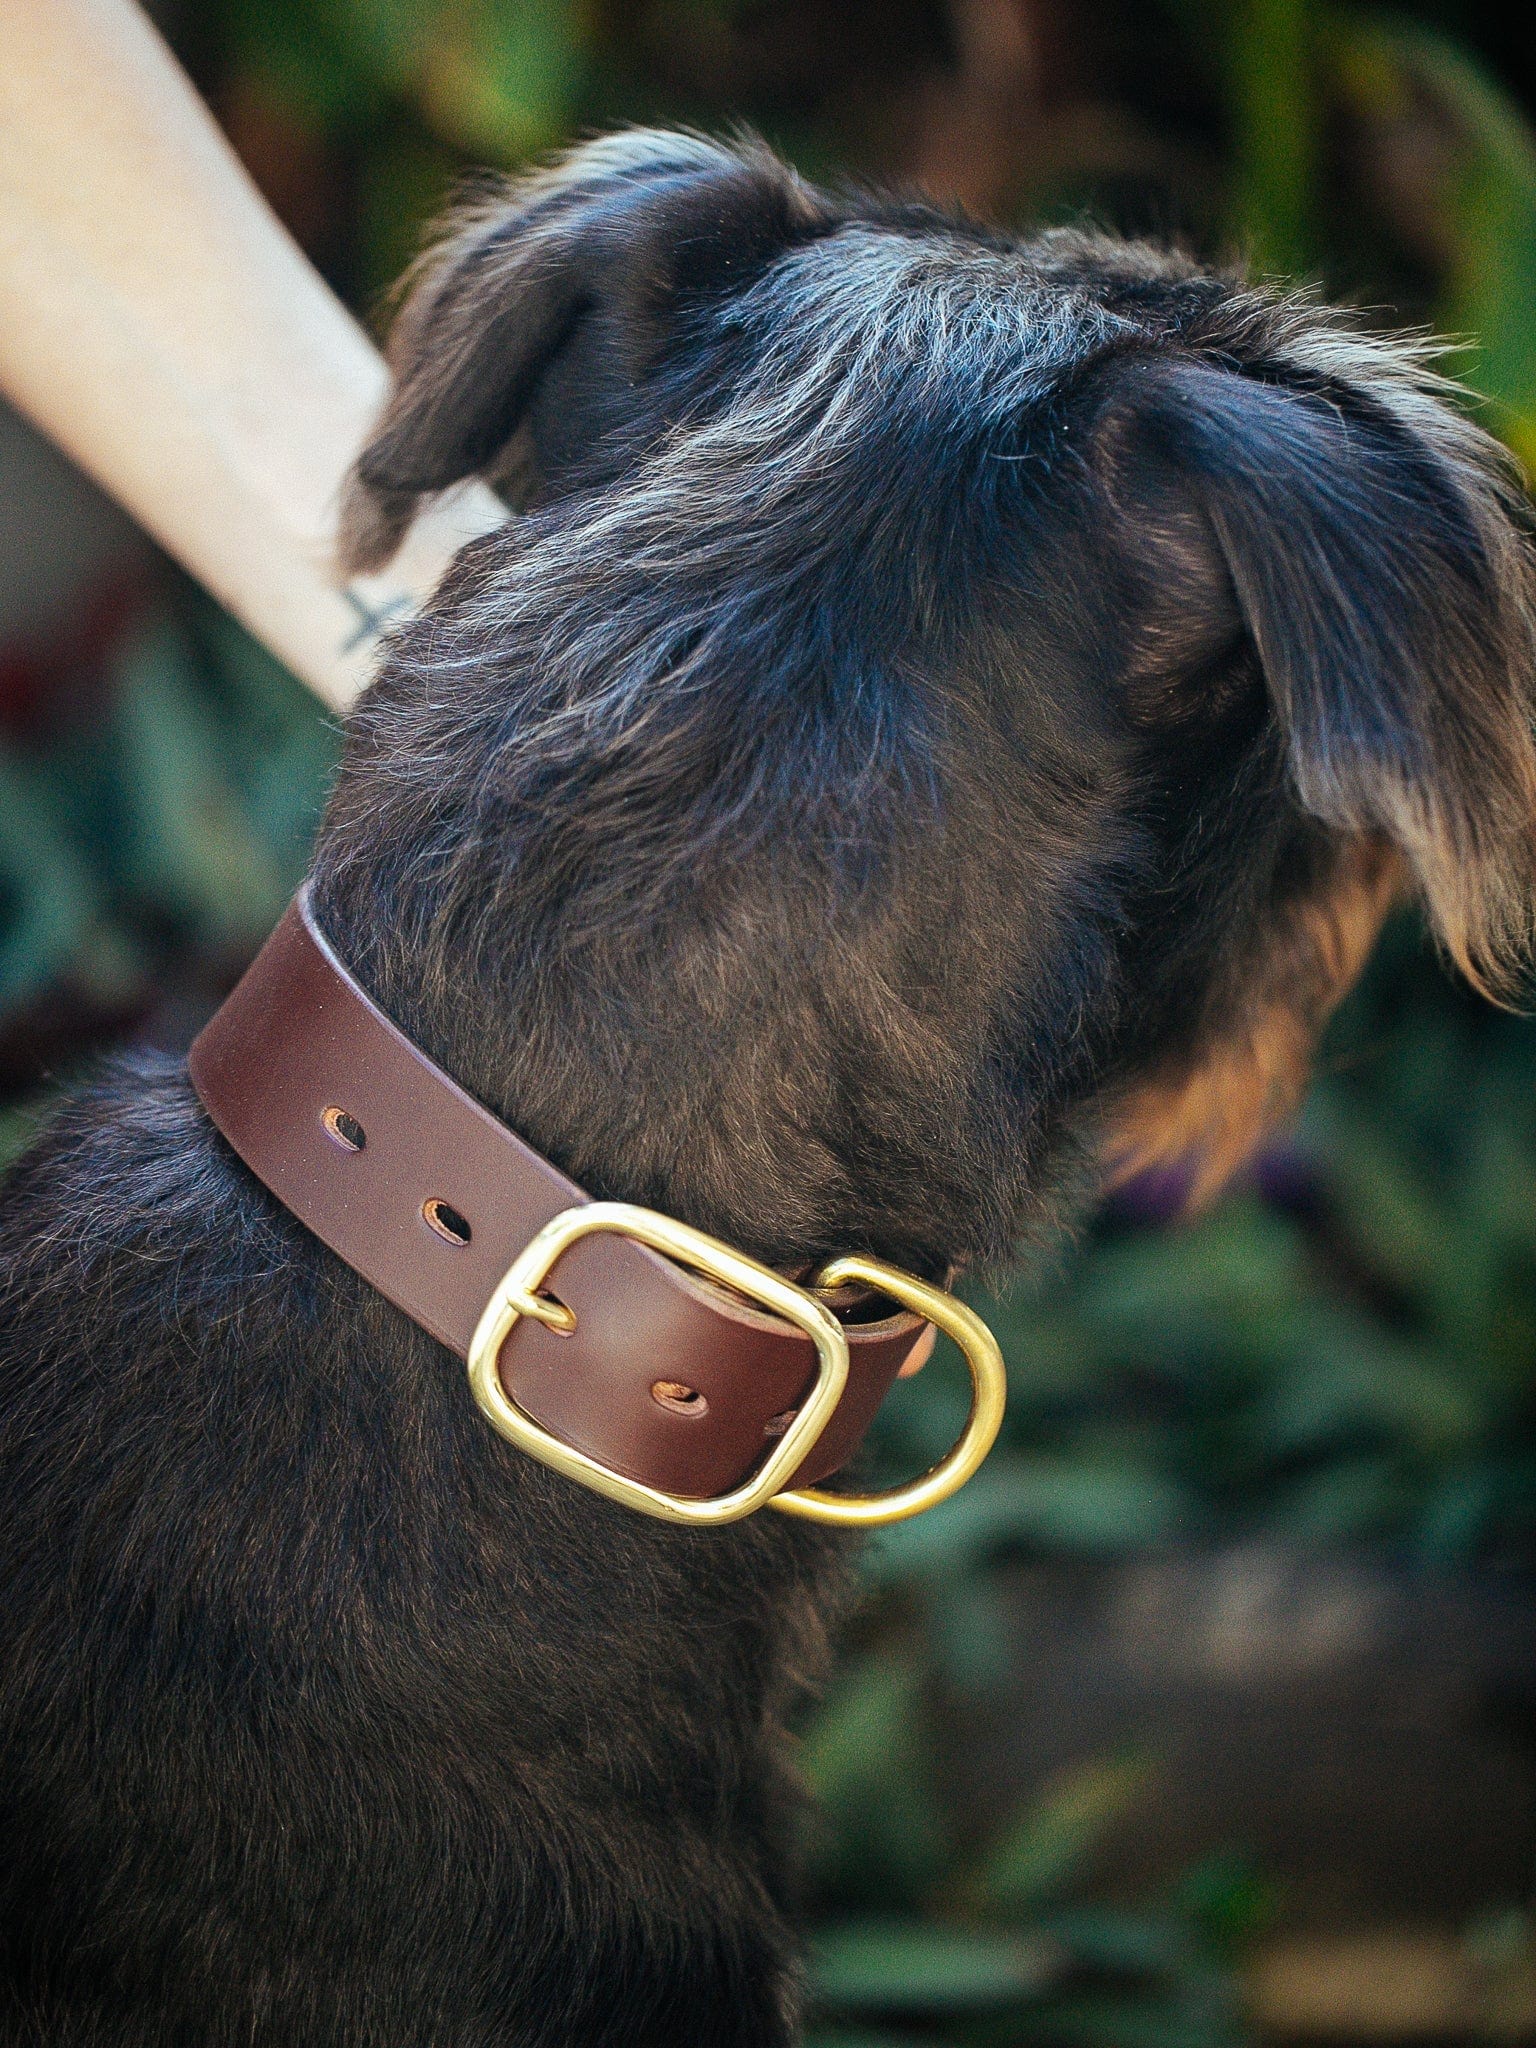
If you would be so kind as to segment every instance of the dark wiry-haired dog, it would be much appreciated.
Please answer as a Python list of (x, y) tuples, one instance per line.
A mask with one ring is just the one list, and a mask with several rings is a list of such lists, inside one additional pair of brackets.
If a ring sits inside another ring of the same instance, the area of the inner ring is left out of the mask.
[[(314, 859), (319, 919), (371, 992), (431, 1056), (592, 1191), (664, 1208), (785, 1269), (858, 1247), (930, 1273), (1003, 1256), (1097, 1147), (1120, 1165), (1192, 1149), (1216, 1175), (1292, 1089), (1306, 1049), (1401, 883), (1416, 890), (1448, 952), (1484, 986), (1506, 985), (1529, 940), (1532, 880), (1532, 572), (1516, 494), (1490, 442), (1449, 408), (1420, 360), (1312, 306), (1248, 290), (1147, 249), (1067, 233), (1019, 244), (914, 206), (825, 197), (760, 149), (637, 133), (597, 143), (474, 212), (422, 273), (396, 332), (397, 392), (359, 470), (349, 524), (356, 561), (383, 561), (420, 498), (477, 471), (517, 494), (524, 516), (469, 549), (359, 709)], [(525, 1460), (485, 1428), (455, 1362), (282, 1212), (212, 1132), (179, 1064), (126, 1067), (60, 1118), (4, 1195), (1, 2041), (57, 2044), (777, 2044), (795, 2027), (780, 1727), (786, 1701), (816, 1659), (840, 1574), (838, 1539), (770, 1514), (706, 1535), (639, 1519)]]

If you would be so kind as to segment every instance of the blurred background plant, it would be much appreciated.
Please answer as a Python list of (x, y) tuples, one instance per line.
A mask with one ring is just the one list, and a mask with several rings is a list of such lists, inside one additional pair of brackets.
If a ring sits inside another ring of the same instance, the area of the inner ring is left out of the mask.
[[(1531, 1854), (1536, 1826), (1536, 1027), (1454, 988), (1405, 917), (1337, 1024), (1301, 1127), (1202, 1218), (1180, 1223), (1176, 1187), (1141, 1185), (991, 1304), (1010, 1355), (1014, 1399), (1003, 1447), (963, 1497), (876, 1545), (836, 1686), (806, 1732), (816, 2048), (1019, 2042), (1184, 2048), (1283, 2040), (1536, 2041)], [(1536, 464), (1536, 16), (1467, 0), (1422, 0), (1395, 10), (1291, 0), (166, 0), (154, 10), (277, 210), (341, 292), (371, 319), (457, 179), (614, 121), (751, 122), (812, 174), (896, 177), (1014, 225), (1087, 215), (1321, 284), (1391, 322), (1435, 326), (1490, 424)], [(0, 417), (0, 1155), (12, 1152), (80, 1061), (129, 1036), (181, 1045), (254, 948), (301, 872), (337, 740), (312, 702), (7, 414)], [(876, 1455), (909, 1469), (946, 1440), (961, 1396), (942, 1364), (889, 1405)]]

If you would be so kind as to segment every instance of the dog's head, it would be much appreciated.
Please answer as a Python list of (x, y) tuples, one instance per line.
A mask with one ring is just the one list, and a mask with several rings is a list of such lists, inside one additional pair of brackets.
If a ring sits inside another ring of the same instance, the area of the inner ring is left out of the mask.
[(1118, 1171), (1180, 1152), (1218, 1176), (1293, 1097), (1319, 1025), (1355, 973), (1396, 890), (1415, 890), (1448, 954), (1484, 988), (1508, 988), (1531, 939), (1536, 768), (1531, 729), (1533, 575), (1519, 496), (1492, 442), (1449, 405), (1419, 351), (1378, 341), (1311, 302), (1266, 295), (1149, 249), (1067, 233), (1019, 243), (917, 206), (813, 191), (763, 148), (638, 132), (600, 141), (474, 207), (421, 268), (393, 336), (396, 391), (356, 474), (346, 525), (355, 563), (385, 560), (421, 499), (475, 473), (500, 483), (523, 513), (465, 554), (430, 612), (402, 635), (358, 718), (320, 851), (319, 884), (380, 994), (473, 1087), (598, 1189), (672, 1207), (781, 1261), (860, 1243), (921, 1266), (1001, 1252), (1090, 1145)]

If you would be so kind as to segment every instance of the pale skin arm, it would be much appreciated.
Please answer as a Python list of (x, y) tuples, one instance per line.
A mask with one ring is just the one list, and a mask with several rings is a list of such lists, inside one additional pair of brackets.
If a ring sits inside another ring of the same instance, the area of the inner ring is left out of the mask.
[(0, 0), (0, 392), (56, 442), (333, 709), (344, 712), (371, 675), (379, 627), (424, 599), (459, 544), (505, 517), (494, 495), (474, 485), (423, 515), (385, 573), (344, 579), (333, 560), (340, 485), (382, 402), (387, 376), (378, 352), (276, 221), (159, 36), (132, 0)]
[[(388, 377), (379, 354), (271, 213), (161, 39), (133, 0), (0, 0), (0, 393), (54, 440), (330, 707), (343, 713), (371, 677), (380, 628), (423, 601), (462, 541), (501, 522), (506, 512), (490, 491), (471, 485), (420, 516), (385, 573), (346, 579), (335, 566), (340, 487), (383, 401)], [(929, 1327), (914, 1344), (903, 1377), (925, 1364), (937, 1334)]]

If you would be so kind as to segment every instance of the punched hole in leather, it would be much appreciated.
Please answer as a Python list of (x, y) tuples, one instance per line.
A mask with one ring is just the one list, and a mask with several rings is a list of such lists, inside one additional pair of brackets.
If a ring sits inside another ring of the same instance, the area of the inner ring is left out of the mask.
[[(461, 1359), (489, 1297), (516, 1256), (552, 1217), (590, 1198), (462, 1089), (395, 1026), (338, 959), (315, 923), (306, 889), (293, 903), (245, 976), (193, 1045), (188, 1062), (195, 1088), (216, 1127), (256, 1177), (325, 1244)], [(524, 1315), (503, 1344), (498, 1371), (508, 1397), (552, 1436), (632, 1479), (690, 1500), (721, 1496), (748, 1479), (816, 1380), (815, 1348), (805, 1334), (628, 1238), (607, 1233), (584, 1236), (561, 1257), (543, 1286), (576, 1320), (567, 1334)], [(858, 1304), (838, 1310), (848, 1342), (850, 1373), (838, 1407), (786, 1490), (822, 1481), (848, 1461), (926, 1324), (906, 1311), (876, 1322), (856, 1320)], [(686, 1398), (659, 1399), (656, 1387), (686, 1390)]]

